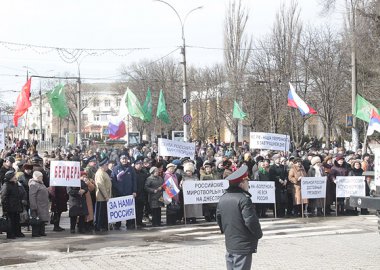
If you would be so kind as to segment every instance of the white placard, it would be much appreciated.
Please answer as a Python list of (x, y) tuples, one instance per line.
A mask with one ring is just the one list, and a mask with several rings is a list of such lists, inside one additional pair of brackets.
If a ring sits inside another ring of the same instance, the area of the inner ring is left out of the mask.
[(337, 176), (336, 179), (336, 197), (339, 198), (343, 198), (353, 196), (365, 196), (365, 177), (363, 176)]
[(255, 132), (250, 132), (250, 148), (253, 149), (265, 149), (270, 150), (285, 151), (289, 151), (290, 139), (291, 138), (287, 135), (271, 133)]
[(249, 191), (252, 195), (251, 199), (253, 203), (275, 203), (275, 182), (273, 181), (249, 181)]
[(200, 204), (217, 203), (222, 195), (226, 192), (225, 191), (229, 186), (228, 180), (201, 180), (199, 181), (183, 181), (183, 188), (184, 204)]
[(303, 199), (308, 199), (308, 198), (312, 199), (317, 198), (325, 198), (326, 196), (326, 189), (327, 177), (302, 177), (301, 180), (301, 194)]
[(195, 151), (195, 143), (191, 143), (176, 141), (160, 138), (158, 140), (158, 152), (159, 156), (163, 156), (184, 157), (190, 157), (190, 159), (194, 159)]
[(81, 186), (80, 179), (80, 162), (72, 161), (51, 161), (50, 178), (50, 186), (64, 186), (79, 187)]
[(5, 139), (4, 124), (0, 123), (0, 150), (5, 149)]
[(112, 223), (122, 221), (133, 219), (135, 219), (136, 215), (135, 210), (135, 200), (132, 194), (128, 196), (118, 197), (109, 199), (107, 203), (107, 207), (108, 223)]
[(375, 152), (374, 168), (375, 174), (375, 184), (376, 186), (380, 186), (380, 149), (376, 149)]

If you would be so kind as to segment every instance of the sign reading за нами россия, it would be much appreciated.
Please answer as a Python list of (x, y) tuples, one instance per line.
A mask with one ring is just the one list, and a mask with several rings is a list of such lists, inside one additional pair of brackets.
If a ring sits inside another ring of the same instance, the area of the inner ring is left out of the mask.
[(287, 135), (271, 133), (255, 132), (251, 132), (250, 135), (250, 148), (253, 149), (264, 149), (268, 150), (285, 151), (289, 151), (290, 141), (290, 137)]

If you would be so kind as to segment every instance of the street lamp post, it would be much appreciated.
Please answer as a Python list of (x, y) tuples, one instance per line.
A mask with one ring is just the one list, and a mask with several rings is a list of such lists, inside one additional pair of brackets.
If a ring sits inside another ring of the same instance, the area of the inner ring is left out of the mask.
[[(181, 64), (183, 65), (183, 82), (182, 86), (183, 90), (182, 96), (183, 95), (182, 99), (183, 107), (183, 115), (184, 117), (187, 113), (187, 106), (188, 102), (187, 95), (187, 80), (186, 59), (186, 48), (184, 30), (185, 23), (188, 16), (193, 12), (197, 10), (202, 8), (204, 6), (200, 6), (195, 8), (191, 10), (185, 15), (184, 20), (181, 19), (181, 17), (177, 11), (173, 6), (166, 2), (162, 0), (155, 0), (155, 1), (163, 3), (170, 7), (175, 13), (179, 20), (181, 25), (182, 43), (181, 52), (182, 56), (182, 60)], [(183, 126), (184, 136), (184, 142), (188, 141), (188, 126), (189, 125), (184, 122)]]

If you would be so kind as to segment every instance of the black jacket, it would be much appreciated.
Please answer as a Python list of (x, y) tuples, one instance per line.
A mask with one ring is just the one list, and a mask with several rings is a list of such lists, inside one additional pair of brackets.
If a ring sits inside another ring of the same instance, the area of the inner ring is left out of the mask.
[(23, 200), (27, 199), (26, 198), (25, 190), (20, 188), (17, 182), (13, 182), (5, 181), (4, 184), (2, 188), (1, 195), (1, 203), (2, 201), (3, 212), (12, 213), (19, 213), (23, 211), (22, 199)]
[(227, 252), (231, 254), (244, 255), (252, 253), (256, 253), (258, 242), (259, 239), (263, 236), (260, 224), (250, 197), (252, 196), (238, 187), (230, 187), (220, 199), (217, 208), (217, 221), (222, 233), (224, 233)]
[(137, 170), (135, 169), (136, 180), (137, 184), (136, 201), (143, 202), (144, 200), (145, 195), (144, 192), (146, 179), (147, 179), (149, 175), (144, 171), (146, 170)]

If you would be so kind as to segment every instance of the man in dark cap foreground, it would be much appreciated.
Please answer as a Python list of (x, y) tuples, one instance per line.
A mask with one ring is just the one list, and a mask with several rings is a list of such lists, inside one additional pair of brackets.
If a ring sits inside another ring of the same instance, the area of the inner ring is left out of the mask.
[(256, 212), (250, 198), (248, 176), (248, 167), (243, 164), (238, 170), (231, 174), (225, 179), (229, 181), (229, 187), (220, 199), (217, 208), (217, 221), (222, 233), (224, 233), (227, 252), (226, 255), (227, 270), (246, 270), (251, 269), (252, 259), (252, 253), (256, 253), (258, 241), (262, 236), (262, 232), (258, 217), (256, 216)]

